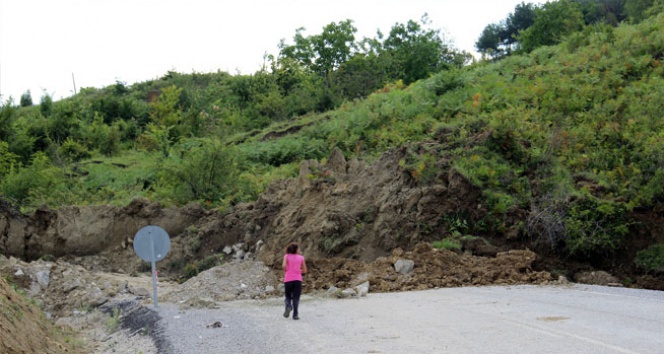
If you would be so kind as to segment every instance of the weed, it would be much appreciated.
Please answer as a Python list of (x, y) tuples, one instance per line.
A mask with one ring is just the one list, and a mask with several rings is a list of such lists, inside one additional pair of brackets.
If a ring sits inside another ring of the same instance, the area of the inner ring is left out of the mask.
[(469, 228), (468, 218), (465, 211), (459, 211), (457, 212), (451, 213), (443, 215), (442, 220), (445, 224), (448, 231), (449, 232), (454, 235), (463, 235), (468, 233)]
[(112, 333), (118, 330), (118, 329), (120, 325), (120, 309), (116, 307), (116, 308), (113, 309), (113, 313), (105, 322), (105, 326), (108, 332)]
[(85, 341), (79, 338), (70, 336), (65, 336), (64, 339), (65, 342), (69, 344), (73, 347), (77, 349), (80, 349), (85, 347)]
[(445, 249), (457, 252), (460, 251), (462, 246), (460, 242), (453, 238), (448, 238), (441, 239), (443, 240), (433, 242), (433, 247), (437, 249)]
[(189, 240), (188, 247), (189, 251), (195, 254), (200, 250), (202, 243), (200, 238), (196, 237)]
[(53, 255), (49, 254), (45, 254), (40, 257), (40, 260), (47, 262), (51, 262), (55, 261), (55, 257)]

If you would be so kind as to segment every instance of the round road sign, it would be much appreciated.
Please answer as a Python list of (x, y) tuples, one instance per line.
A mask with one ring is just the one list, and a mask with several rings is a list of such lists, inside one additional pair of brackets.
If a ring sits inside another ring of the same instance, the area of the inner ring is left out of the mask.
[(140, 229), (135, 235), (133, 243), (136, 254), (142, 259), (149, 262), (156, 262), (164, 259), (170, 249), (170, 240), (169, 236), (165, 230), (158, 226), (149, 225)]

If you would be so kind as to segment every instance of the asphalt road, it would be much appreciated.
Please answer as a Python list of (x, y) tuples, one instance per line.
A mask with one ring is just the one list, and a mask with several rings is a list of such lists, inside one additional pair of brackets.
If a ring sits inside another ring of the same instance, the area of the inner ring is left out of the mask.
[[(195, 309), (180, 311), (175, 304), (161, 303), (159, 310), (166, 345), (161, 346), (164, 353), (465, 353), (664, 353), (664, 292), (580, 285), (564, 287), (534, 286), (445, 288), (425, 291), (382, 294), (370, 293), (367, 297), (347, 299), (325, 299), (305, 297), (300, 304), (300, 321), (283, 318), (282, 300), (223, 302), (218, 309)], [(210, 324), (219, 321), (224, 325), (220, 328), (205, 328)]]

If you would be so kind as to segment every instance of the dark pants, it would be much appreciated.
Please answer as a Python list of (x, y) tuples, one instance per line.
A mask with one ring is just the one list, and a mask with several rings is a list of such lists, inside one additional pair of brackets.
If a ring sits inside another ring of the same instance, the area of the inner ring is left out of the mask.
[(286, 307), (291, 307), (293, 310), (293, 316), (296, 317), (298, 316), (298, 307), (301, 294), (302, 290), (302, 281), (291, 281), (284, 283), (285, 287), (285, 303)]

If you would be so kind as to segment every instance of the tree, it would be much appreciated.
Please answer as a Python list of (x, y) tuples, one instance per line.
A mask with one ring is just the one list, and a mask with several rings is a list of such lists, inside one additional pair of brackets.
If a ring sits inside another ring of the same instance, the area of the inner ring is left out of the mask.
[(625, 0), (574, 0), (574, 2), (578, 3), (583, 15), (585, 24), (588, 25), (598, 23), (606, 23), (613, 26), (617, 26), (621, 22), (626, 19), (625, 14)]
[(536, 8), (536, 19), (532, 26), (521, 32), (517, 37), (520, 50), (526, 52), (530, 52), (538, 47), (560, 43), (567, 35), (581, 30), (584, 24), (583, 17), (578, 4), (569, 0), (561, 0), (556, 2), (547, 2), (542, 7)]
[(297, 29), (293, 39), (294, 44), (290, 45), (286, 45), (283, 39), (279, 45), (280, 51), (278, 63), (293, 61), (315, 72), (321, 76), (326, 77), (328, 73), (336, 69), (343, 63), (350, 58), (353, 51), (356, 29), (353, 25), (353, 20), (347, 20), (337, 23), (331, 23), (325, 26), (321, 34), (307, 37), (303, 37), (304, 28)]
[(505, 22), (504, 33), (501, 35), (503, 42), (507, 47), (509, 52), (512, 48), (517, 42), (517, 37), (521, 31), (523, 31), (529, 28), (535, 23), (536, 17), (536, 6), (531, 3), (527, 4), (523, 2), (520, 4), (516, 5), (514, 12), (509, 14)]
[(420, 23), (411, 20), (404, 24), (398, 23), (393, 26), (388, 36), (382, 43), (379, 55), (388, 57), (387, 62), (390, 66), (389, 73), (390, 78), (395, 81), (401, 79), (406, 85), (427, 77), (431, 74), (450, 67), (462, 65), (466, 62), (466, 53), (461, 53), (456, 51), (443, 41), (438, 30), (426, 29), (422, 27), (431, 24), (426, 14), (422, 18)]
[(478, 51), (494, 58), (499, 58), (505, 55), (509, 55), (513, 51), (517, 44), (517, 38), (519, 33), (529, 28), (534, 24), (536, 15), (536, 6), (531, 3), (522, 3), (516, 6), (514, 12), (509, 14), (505, 20), (497, 24), (491, 24), (486, 26), (475, 45)]
[(280, 51), (277, 62), (279, 65), (283, 61), (291, 61), (306, 68), (311, 68), (314, 58), (314, 54), (310, 38), (303, 36), (302, 32), (304, 32), (306, 28), (301, 27), (297, 29), (293, 39), (294, 44), (290, 45), (286, 44), (284, 39), (281, 40), (278, 46)]
[(361, 98), (367, 96), (376, 90), (384, 86), (386, 82), (390, 81), (387, 70), (389, 66), (388, 58), (384, 56), (379, 56), (373, 53), (363, 54), (365, 53), (357, 53), (332, 74), (332, 80), (335, 87), (338, 87), (342, 96), (349, 99)]
[(488, 56), (493, 57), (499, 57), (503, 56), (505, 52), (502, 46), (503, 39), (501, 37), (505, 31), (504, 25), (498, 24), (488, 24), (484, 29), (475, 44), (475, 48), (481, 53)]
[(346, 62), (351, 56), (355, 39), (354, 35), (357, 30), (353, 25), (353, 20), (347, 20), (337, 23), (331, 23), (325, 26), (321, 34), (312, 37), (312, 45), (316, 57), (314, 61), (314, 70), (324, 77), (334, 70), (338, 69), (340, 65)]
[(44, 94), (41, 98), (40, 103), (40, 110), (41, 114), (45, 117), (49, 117), (52, 113), (53, 109), (53, 101), (50, 95), (49, 95), (45, 93)]
[(33, 105), (33, 103), (31, 95), (30, 90), (27, 91), (21, 95), (20, 102), (20, 106), (23, 107), (28, 107)]
[(630, 0), (625, 2), (624, 8), (625, 14), (629, 21), (633, 23), (637, 23), (651, 16), (661, 12), (664, 10), (664, 0)]

